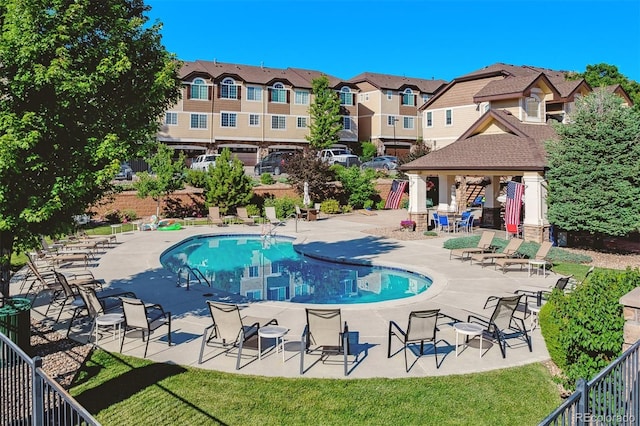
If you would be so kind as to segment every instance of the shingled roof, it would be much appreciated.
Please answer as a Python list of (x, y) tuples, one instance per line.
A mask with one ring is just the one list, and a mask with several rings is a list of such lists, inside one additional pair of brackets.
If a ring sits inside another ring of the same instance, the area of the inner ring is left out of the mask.
[[(400, 167), (404, 171), (417, 171), (421, 170), (444, 171), (544, 171), (546, 167), (546, 153), (544, 147), (544, 141), (558, 137), (551, 124), (524, 124), (505, 110), (491, 110), (486, 113), (463, 135), (455, 142), (441, 149), (432, 152)], [(482, 131), (491, 121), (504, 130), (504, 133), (483, 133)]]
[(371, 84), (375, 87), (381, 90), (387, 89), (398, 90), (408, 87), (417, 88), (420, 92), (433, 94), (446, 84), (446, 80), (424, 79), (382, 74), (368, 72), (364, 72), (350, 79), (349, 81), (356, 84), (362, 82), (367, 82)]

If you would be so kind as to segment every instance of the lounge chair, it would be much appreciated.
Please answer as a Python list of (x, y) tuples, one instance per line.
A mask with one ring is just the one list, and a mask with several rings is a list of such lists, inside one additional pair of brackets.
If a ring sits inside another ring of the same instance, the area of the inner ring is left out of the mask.
[(220, 226), (224, 224), (224, 220), (221, 218), (220, 214), (219, 207), (215, 206), (213, 207), (209, 207), (209, 212), (207, 218), (209, 224), (214, 224)]
[(547, 261), (545, 259), (549, 252), (552, 246), (552, 243), (548, 241), (544, 241), (540, 246), (533, 259), (521, 258), (502, 258), (496, 259), (495, 263), (495, 267), (497, 270), (499, 266), (504, 274), (506, 273), (507, 267), (513, 265), (520, 265), (521, 270), (524, 266), (528, 266), (531, 260), (542, 261)]
[(238, 348), (236, 364), (236, 370), (240, 369), (240, 364), (242, 356), (242, 350), (249, 341), (257, 342), (259, 328), (271, 324), (277, 325), (277, 319), (269, 319), (246, 316), (242, 318), (238, 305), (219, 302), (207, 301), (207, 303), (213, 324), (204, 329), (203, 337), (198, 361), (199, 365), (203, 362), (204, 348), (214, 340), (212, 344), (225, 349), (222, 353), (227, 354), (232, 348)]
[(487, 300), (496, 300), (496, 304), (493, 313), (487, 318), (472, 314), (468, 316), (467, 322), (480, 324), (485, 327), (485, 331), (489, 333), (499, 344), (501, 352), (503, 358), (506, 358), (507, 339), (522, 337), (527, 344), (531, 353), (532, 351), (532, 343), (530, 337), (527, 332), (523, 319), (519, 317), (515, 316), (523, 295), (515, 295), (507, 297), (492, 297)]
[(70, 265), (76, 262), (82, 262), (86, 269), (90, 257), (88, 253), (81, 253), (67, 252), (69, 253), (47, 252), (37, 249), (32, 253), (31, 258), (33, 262), (42, 261), (53, 267), (61, 267)]
[(348, 355), (350, 354), (349, 345), (349, 335), (347, 323), (341, 321), (341, 313), (340, 309), (312, 309), (306, 308), (306, 317), (307, 323), (301, 337), (300, 362), (300, 375), (304, 374), (305, 370), (304, 365), (304, 360), (305, 354), (320, 353), (320, 361), (324, 362), (328, 357), (333, 355), (342, 356), (342, 362), (344, 369), (344, 375), (348, 376)]
[(99, 292), (90, 287), (79, 287), (78, 292), (83, 302), (83, 306), (78, 306), (75, 310), (73, 315), (69, 323), (67, 331), (67, 337), (69, 336), (72, 325), (75, 320), (81, 317), (79, 314), (81, 310), (86, 310), (91, 323), (91, 327), (88, 336), (87, 342), (89, 342), (92, 334), (97, 326), (96, 319), (101, 315), (109, 313), (122, 313), (122, 303), (119, 297), (125, 297), (136, 298), (136, 295), (132, 292), (123, 291), (119, 289), (111, 289)]
[(55, 292), (45, 314), (46, 317), (52, 304), (56, 304), (60, 306), (56, 322), (60, 320), (61, 315), (68, 303), (72, 305), (75, 300), (79, 297), (79, 288), (96, 288), (101, 289), (105, 280), (95, 279), (93, 276), (74, 279), (70, 280), (63, 274), (59, 272), (54, 272), (56, 281), (62, 290)]
[(548, 298), (548, 297), (555, 288), (563, 292), (567, 292), (572, 290), (574, 288), (570, 285), (573, 275), (568, 275), (570, 276), (561, 277), (557, 280), (554, 286), (546, 290), (519, 289), (513, 292), (516, 294), (520, 294), (525, 296), (525, 305), (528, 306), (529, 302), (529, 298), (535, 299), (535, 303), (537, 306), (541, 306), (544, 300)]
[(460, 257), (462, 260), (469, 259), (472, 254), (477, 253), (486, 253), (495, 251), (495, 247), (491, 245), (493, 238), (495, 234), (495, 231), (484, 231), (481, 235), (480, 239), (476, 247), (467, 248), (453, 249), (450, 252), (450, 261), (453, 256)]
[(412, 366), (416, 363), (418, 358), (424, 354), (424, 345), (426, 341), (432, 344), (436, 367), (439, 368), (437, 357), (437, 347), (436, 334), (438, 330), (437, 325), (437, 321), (439, 317), (439, 309), (432, 310), (414, 311), (410, 312), (406, 331), (401, 328), (395, 321), (389, 321), (388, 342), (388, 351), (387, 358), (391, 357), (391, 349), (392, 337), (396, 337), (402, 342), (405, 362), (405, 368), (408, 373), (410, 369), (407, 359), (407, 349), (411, 343), (415, 344), (420, 343), (418, 355)]
[(120, 352), (122, 352), (125, 336), (129, 330), (141, 330), (143, 342), (145, 339), (145, 332), (147, 335), (144, 356), (145, 359), (147, 351), (151, 333), (162, 326), (168, 326), (167, 336), (168, 344), (171, 347), (171, 312), (165, 311), (160, 304), (146, 304), (140, 299), (125, 297), (121, 298), (124, 315), (124, 324), (121, 339)]
[(158, 228), (159, 220), (159, 219), (156, 215), (152, 215), (149, 222), (138, 225), (140, 230), (143, 231), (155, 230)]
[(268, 206), (269, 207), (265, 207), (265, 215), (267, 219), (273, 226), (284, 225), (283, 221), (277, 218), (276, 213), (275, 207), (271, 206), (270, 207)]
[(249, 217), (246, 207), (237, 207), (236, 210), (236, 218), (244, 224), (247, 225), (255, 225), (255, 221), (254, 218)]
[(302, 211), (298, 205), (295, 206), (295, 211), (296, 219), (307, 219), (308, 214), (305, 210), (305, 212)]
[(523, 242), (523, 240), (518, 238), (512, 238), (505, 247), (502, 252), (476, 253), (470, 256), (470, 264), (473, 264), (473, 261), (479, 262), (482, 267), (486, 266), (485, 261), (489, 260), (492, 264), (497, 258), (515, 258), (519, 256), (518, 250)]

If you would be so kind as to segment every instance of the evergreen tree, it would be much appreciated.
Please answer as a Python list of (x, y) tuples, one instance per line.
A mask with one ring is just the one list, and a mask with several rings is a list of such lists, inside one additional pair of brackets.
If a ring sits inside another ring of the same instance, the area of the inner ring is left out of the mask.
[(14, 247), (26, 250), (36, 245), (40, 234), (53, 235), (72, 231), (74, 215), (80, 214), (111, 190), (111, 181), (119, 169), (120, 163), (134, 155), (140, 142), (155, 135), (158, 129), (158, 119), (179, 97), (178, 61), (160, 44), (160, 24), (148, 24), (147, 8), (141, 0), (60, 1), (44, 0), (4, 0), (0, 5), (0, 186), (0, 293), (9, 297), (10, 258)]
[(205, 196), (209, 206), (218, 206), (223, 214), (230, 213), (238, 206), (243, 206), (249, 203), (253, 195), (252, 190), (252, 179), (245, 174), (243, 163), (235, 156), (231, 160), (231, 152), (228, 148), (224, 148), (221, 153), (220, 157), (216, 159), (215, 167), (210, 167), (208, 172)]
[(310, 112), (311, 122), (309, 126), (310, 130), (309, 135), (305, 137), (309, 142), (311, 149), (319, 150), (331, 147), (340, 141), (340, 132), (343, 128), (340, 112), (340, 100), (336, 92), (329, 87), (329, 79), (325, 76), (312, 80), (312, 88), (314, 95), (314, 100), (310, 107)]
[(629, 79), (621, 73), (615, 65), (602, 63), (593, 65), (587, 65), (585, 73), (575, 73), (568, 78), (572, 80), (579, 79), (584, 79), (592, 88), (596, 88), (619, 84), (627, 93), (633, 102), (633, 106), (636, 111), (640, 111), (640, 83)]
[(549, 169), (546, 175), (548, 182), (548, 218), (551, 224), (568, 231), (587, 231), (597, 236), (623, 236), (640, 229), (640, 141), (640, 118), (637, 112), (623, 105), (619, 96), (602, 90), (597, 90), (583, 98), (577, 99), (575, 109), (570, 115), (567, 124), (557, 124), (556, 129), (559, 136), (557, 140), (547, 142)]
[(160, 206), (163, 199), (177, 190), (184, 188), (185, 174), (186, 170), (184, 154), (181, 152), (178, 158), (174, 162), (173, 157), (175, 151), (164, 144), (160, 143), (156, 145), (156, 152), (151, 156), (147, 160), (152, 173), (142, 172), (137, 174), (139, 180), (134, 183), (134, 188), (138, 191), (137, 196), (141, 198), (151, 197), (157, 202), (156, 215), (160, 215)]

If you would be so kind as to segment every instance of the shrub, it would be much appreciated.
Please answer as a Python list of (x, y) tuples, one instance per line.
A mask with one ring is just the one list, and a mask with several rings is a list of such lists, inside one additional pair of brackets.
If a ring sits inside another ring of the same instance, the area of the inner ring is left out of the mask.
[(250, 216), (261, 216), (261, 212), (259, 207), (257, 205), (253, 204), (246, 205), (247, 213)]
[(327, 199), (321, 203), (321, 210), (323, 213), (332, 214), (336, 214), (341, 212), (339, 203), (337, 200), (333, 199)]
[(358, 167), (341, 167), (336, 169), (338, 178), (340, 181), (344, 190), (348, 196), (348, 204), (355, 208), (362, 208), (367, 201), (372, 200), (379, 196), (373, 182), (375, 172), (371, 169), (360, 170)]
[(121, 223), (122, 221), (122, 216), (120, 211), (118, 210), (111, 210), (104, 215), (104, 219), (107, 223), (114, 224)]
[(366, 209), (370, 209), (372, 208), (374, 203), (372, 199), (371, 201), (370, 199), (365, 201), (363, 207)]
[(438, 235), (438, 233), (433, 231), (425, 231), (424, 230), (423, 235), (428, 236), (432, 236), (437, 237)]
[(269, 207), (273, 206), (276, 210), (276, 216), (282, 219), (290, 217), (295, 213), (295, 206), (300, 204), (300, 200), (298, 198), (284, 197), (279, 198), (266, 198), (264, 204), (265, 207), (269, 206)]
[(384, 200), (381, 200), (377, 202), (376, 207), (377, 210), (384, 210), (386, 204)]
[(261, 184), (268, 185), (275, 183), (275, 181), (270, 173), (265, 173), (260, 176), (260, 180)]
[(351, 205), (347, 204), (348, 205), (343, 205), (341, 208), (341, 212), (344, 213), (349, 213), (353, 211), (353, 207)]
[(552, 356), (557, 365), (564, 366), (565, 387), (572, 389), (578, 378), (590, 379), (622, 353), (624, 317), (619, 299), (634, 288), (640, 285), (640, 271), (628, 269), (624, 272), (608, 270), (595, 270), (589, 280), (582, 283), (572, 292), (565, 295), (558, 293), (552, 295), (549, 307), (544, 307), (545, 314), (540, 318), (543, 335)]
[(121, 216), (122, 214), (122, 220), (125, 221), (133, 221), (137, 219), (137, 214), (135, 210), (127, 209), (128, 210), (123, 210)]
[(363, 162), (371, 160), (371, 159), (377, 155), (377, 149), (376, 145), (368, 141), (364, 142), (361, 142), (362, 154), (361, 159)]
[(409, 205), (409, 199), (406, 198), (401, 200), (400, 207), (402, 209), (408, 209)]
[(205, 188), (207, 180), (207, 173), (201, 170), (187, 169), (186, 175), (185, 182), (189, 185), (193, 187), (200, 188)]

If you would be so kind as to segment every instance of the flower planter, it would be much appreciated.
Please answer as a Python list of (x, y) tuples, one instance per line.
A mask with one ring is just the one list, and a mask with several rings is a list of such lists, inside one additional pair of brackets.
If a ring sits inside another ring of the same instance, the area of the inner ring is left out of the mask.
[(412, 232), (414, 232), (416, 227), (416, 223), (414, 221), (408, 220), (404, 220), (400, 222), (400, 224), (402, 229), (405, 230)]

